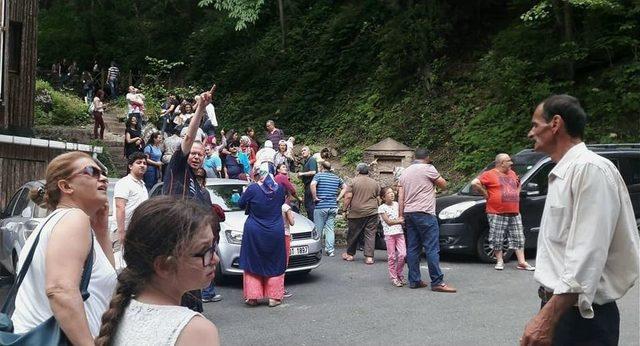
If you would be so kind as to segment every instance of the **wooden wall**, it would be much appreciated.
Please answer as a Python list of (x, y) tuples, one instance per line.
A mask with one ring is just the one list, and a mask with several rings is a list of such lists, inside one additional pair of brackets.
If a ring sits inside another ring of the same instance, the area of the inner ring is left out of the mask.
[(4, 143), (0, 145), (0, 209), (3, 209), (8, 201), (18, 188), (28, 181), (35, 180), (44, 179), (47, 165), (52, 158), (66, 151), (62, 150)]
[[(8, 11), (9, 17), (7, 23), (9, 27), (9, 21), (22, 22), (22, 37), (9, 37), (10, 30), (6, 32), (6, 49), (3, 69), (5, 73), (3, 104), (0, 110), (0, 129), (31, 129), (33, 125), (37, 53), (37, 24), (38, 0), (8, 0)], [(11, 41), (17, 39), (22, 40), (20, 70), (16, 72), (8, 69)]]

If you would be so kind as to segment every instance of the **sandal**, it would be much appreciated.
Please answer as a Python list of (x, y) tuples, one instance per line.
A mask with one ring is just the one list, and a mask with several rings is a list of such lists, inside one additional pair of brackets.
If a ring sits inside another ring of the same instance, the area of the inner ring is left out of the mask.
[(257, 306), (258, 304), (258, 303), (257, 299), (245, 299), (245, 304), (249, 306)]
[(364, 262), (366, 263), (364, 264), (370, 265), (374, 264), (374, 259), (371, 257), (366, 257)]
[(353, 256), (348, 254), (349, 253), (343, 253), (342, 255), (342, 259), (346, 261), (354, 261), (354, 257)]
[(393, 285), (397, 287), (403, 287), (403, 283), (398, 279), (393, 279), (392, 282)]
[(519, 264), (518, 264), (516, 268), (519, 270), (531, 271), (535, 271), (535, 267), (532, 266), (526, 262), (523, 263)]

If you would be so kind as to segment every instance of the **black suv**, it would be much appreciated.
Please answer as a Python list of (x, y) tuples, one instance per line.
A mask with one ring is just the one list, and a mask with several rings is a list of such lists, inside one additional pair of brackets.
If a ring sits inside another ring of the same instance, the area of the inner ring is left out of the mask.
[[(440, 247), (442, 252), (476, 254), (483, 262), (491, 262), (495, 261), (488, 243), (488, 232), (489, 228), (485, 211), (485, 200), (483, 196), (475, 192), (468, 183), (458, 192), (452, 195), (437, 197), (436, 202), (437, 213), (440, 229)], [(520, 196), (520, 210), (526, 239), (525, 248), (530, 249), (536, 249), (538, 232), (547, 192), (548, 175), (555, 165), (547, 155), (535, 152), (531, 149), (525, 149), (512, 156), (513, 164), (512, 168), (521, 179), (522, 188)], [(640, 226), (640, 142), (631, 144), (616, 144), (586, 145), (589, 149), (610, 160), (616, 165), (626, 184), (630, 194), (636, 220)], [(493, 168), (495, 164), (491, 163), (484, 170)], [(506, 253), (505, 259), (509, 257), (512, 253)]]

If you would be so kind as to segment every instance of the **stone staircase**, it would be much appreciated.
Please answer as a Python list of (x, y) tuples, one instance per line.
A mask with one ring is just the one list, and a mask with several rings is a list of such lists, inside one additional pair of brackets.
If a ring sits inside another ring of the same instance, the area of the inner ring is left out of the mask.
[(110, 154), (115, 170), (115, 175), (119, 177), (126, 175), (127, 167), (127, 162), (123, 155), (124, 149), (124, 142), (125, 124), (118, 119), (118, 115), (121, 113), (119, 109), (112, 109), (108, 108), (103, 117), (106, 127), (104, 135), (104, 140), (105, 145), (104, 150)]

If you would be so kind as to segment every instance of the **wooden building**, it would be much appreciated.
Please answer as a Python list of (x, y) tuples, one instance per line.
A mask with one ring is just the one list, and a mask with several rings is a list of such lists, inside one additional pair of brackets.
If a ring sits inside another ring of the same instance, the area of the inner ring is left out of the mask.
[(38, 0), (0, 0), (2, 13), (2, 34), (0, 40), (2, 67), (0, 74), (0, 133), (31, 133), (33, 122), (36, 73), (37, 57), (37, 28)]
[(35, 90), (37, 55), (37, 26), (38, 0), (0, 0), (1, 21), (0, 42), (0, 60), (1, 64), (0, 75), (0, 210), (4, 207), (15, 191), (26, 182), (31, 180), (44, 179), (46, 168), (51, 159), (60, 154), (69, 151), (84, 151), (95, 157), (102, 152), (102, 147), (25, 137), (20, 135), (31, 135), (34, 122)]

